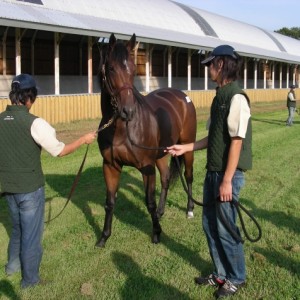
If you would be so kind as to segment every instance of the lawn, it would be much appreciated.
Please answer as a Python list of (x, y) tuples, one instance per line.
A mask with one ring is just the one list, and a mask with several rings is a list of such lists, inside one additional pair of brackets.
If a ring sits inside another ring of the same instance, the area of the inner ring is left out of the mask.
[[(201, 207), (195, 206), (195, 216), (192, 220), (185, 217), (186, 197), (180, 181), (170, 190), (166, 207), (166, 212), (161, 221), (163, 231), (160, 244), (155, 245), (151, 243), (151, 220), (145, 205), (141, 176), (135, 169), (128, 167), (123, 169), (114, 216), (112, 235), (103, 249), (93, 247), (101, 234), (104, 218), (105, 185), (102, 173), (102, 161), (96, 142), (90, 147), (81, 178), (71, 201), (60, 216), (45, 226), (43, 246), (44, 254), (41, 266), (41, 275), (49, 284), (25, 290), (20, 289), (20, 273), (6, 278), (4, 271), (10, 227), (7, 204), (2, 197), (0, 201), (0, 299), (44, 300), (53, 299), (115, 299), (157, 300), (180, 299), (202, 300), (212, 299), (213, 288), (196, 286), (193, 280), (195, 276), (208, 274), (212, 268), (205, 237), (201, 225)], [(233, 299), (295, 300), (300, 298), (300, 169), (298, 165), (300, 154), (300, 116), (296, 114), (294, 127), (285, 127), (287, 112), (283, 103), (271, 104), (253, 104), (252, 109), (253, 131), (253, 170), (246, 173), (246, 186), (241, 192), (241, 203), (252, 212), (262, 227), (263, 235), (261, 240), (255, 243), (245, 241), (245, 253), (247, 268), (247, 285)], [(85, 146), (75, 153), (63, 158), (53, 158), (43, 151), (42, 159), (46, 182), (46, 220), (54, 217), (63, 207), (75, 176), (83, 158)], [(80, 134), (97, 128), (98, 120), (91, 120), (56, 126), (59, 137), (65, 141), (69, 141)], [(195, 152), (194, 182), (193, 193), (195, 198), (201, 200), (203, 181), (205, 170), (205, 151)], [(208, 110), (198, 111), (198, 139), (206, 134), (205, 126)], [(246, 228), (253, 235), (257, 234), (255, 225), (245, 217)], [(160, 191), (157, 185), (157, 197)]]

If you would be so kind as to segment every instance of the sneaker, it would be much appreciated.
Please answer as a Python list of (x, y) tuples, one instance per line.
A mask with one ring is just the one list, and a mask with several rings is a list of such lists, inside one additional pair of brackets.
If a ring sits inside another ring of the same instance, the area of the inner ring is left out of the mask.
[(216, 298), (217, 299), (218, 299), (231, 296), (235, 294), (238, 290), (241, 287), (245, 285), (245, 283), (238, 284), (234, 284), (229, 281), (230, 280), (225, 280), (225, 283), (217, 290), (215, 294)]
[(225, 281), (218, 278), (215, 275), (211, 274), (207, 277), (196, 277), (195, 279), (195, 283), (201, 285), (207, 285), (217, 287), (219, 287), (223, 285)]

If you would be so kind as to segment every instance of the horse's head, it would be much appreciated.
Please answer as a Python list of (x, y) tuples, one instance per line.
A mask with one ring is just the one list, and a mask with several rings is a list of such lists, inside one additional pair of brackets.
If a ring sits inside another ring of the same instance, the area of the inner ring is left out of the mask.
[(121, 118), (124, 120), (130, 121), (133, 117), (135, 112), (135, 99), (133, 92), (134, 87), (133, 84), (135, 72), (135, 65), (131, 52), (134, 48), (136, 44), (136, 37), (134, 33), (130, 40), (125, 44), (122, 42), (116, 40), (114, 34), (111, 34), (109, 41), (108, 48), (102, 68), (102, 78), (104, 87), (110, 95), (111, 97), (112, 104), (118, 112)]

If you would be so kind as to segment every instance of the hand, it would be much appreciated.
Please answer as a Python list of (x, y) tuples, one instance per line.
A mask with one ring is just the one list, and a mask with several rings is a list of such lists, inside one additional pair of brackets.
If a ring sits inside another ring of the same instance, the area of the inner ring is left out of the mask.
[(219, 197), (221, 202), (228, 202), (232, 201), (232, 185), (231, 181), (229, 181), (223, 180), (220, 186), (219, 191)]
[(181, 145), (177, 144), (166, 148), (164, 151), (165, 152), (167, 152), (173, 156), (179, 156), (185, 153), (186, 151), (186, 145)]
[(97, 132), (95, 131), (96, 132), (92, 132), (85, 134), (83, 137), (86, 145), (87, 144), (91, 144), (95, 140), (97, 136)]

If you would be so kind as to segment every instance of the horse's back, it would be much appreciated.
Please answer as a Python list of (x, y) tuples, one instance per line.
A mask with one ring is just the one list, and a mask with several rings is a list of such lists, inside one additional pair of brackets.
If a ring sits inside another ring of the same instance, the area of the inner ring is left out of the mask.
[(162, 140), (161, 144), (165, 144), (165, 140), (170, 142), (176, 143), (179, 142), (186, 143), (195, 141), (196, 133), (196, 111), (193, 103), (189, 97), (181, 90), (173, 88), (161, 88), (150, 93), (145, 97), (148, 104), (152, 109), (157, 118), (162, 136)]

